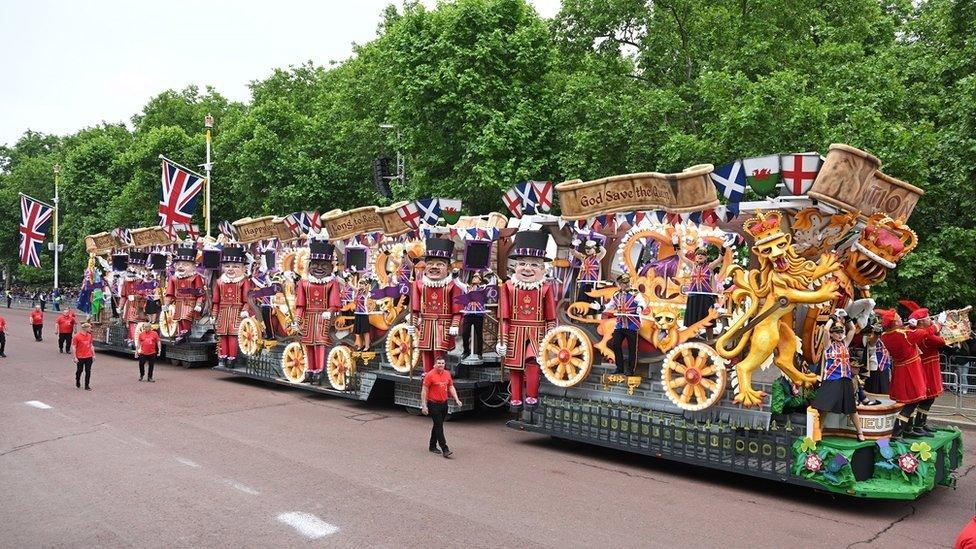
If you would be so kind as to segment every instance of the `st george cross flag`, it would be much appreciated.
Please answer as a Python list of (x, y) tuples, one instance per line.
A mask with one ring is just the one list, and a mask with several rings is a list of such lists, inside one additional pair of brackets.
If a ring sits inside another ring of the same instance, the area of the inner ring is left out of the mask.
[(780, 166), (779, 155), (769, 155), (769, 156), (746, 158), (742, 160), (743, 166), (748, 183), (758, 194), (763, 195), (768, 194), (775, 189), (780, 177)]
[(743, 170), (741, 161), (737, 160), (714, 169), (710, 176), (719, 194), (725, 197), (731, 203), (737, 203), (741, 201), (745, 190), (746, 178)]
[(159, 205), (159, 226), (168, 226), (178, 223), (189, 223), (196, 207), (200, 192), (203, 188), (205, 180), (202, 176), (191, 172), (173, 163), (164, 157), (162, 161), (162, 184)]
[(531, 185), (537, 201), (537, 210), (544, 212), (549, 212), (553, 205), (554, 186), (552, 181), (530, 181)]
[[(185, 233), (187, 238), (195, 240), (199, 237), (199, 226), (195, 224), (183, 223), (177, 223), (172, 226), (173, 230)], [(170, 236), (176, 236), (174, 233)]]
[(415, 203), (417, 209), (420, 213), (420, 219), (421, 223), (431, 225), (436, 225), (441, 216), (441, 207), (438, 198), (429, 198), (427, 199), (418, 199)]
[(442, 198), (438, 199), (441, 211), (441, 213), (448, 224), (453, 224), (457, 222), (461, 216), (462, 201), (457, 199), (447, 199)]
[(41, 267), (40, 250), (54, 211), (52, 207), (27, 196), (21, 193), (20, 198), (22, 215), (19, 230), (21, 237), (20, 250), (19, 248), (21, 263), (35, 267)]
[(420, 213), (414, 202), (410, 202), (396, 209), (399, 218), (409, 227), (415, 229), (419, 227)]
[(530, 182), (523, 182), (515, 185), (513, 188), (521, 203), (523, 215), (530, 215), (536, 213), (538, 202), (533, 186)]
[(512, 188), (502, 195), (502, 199), (508, 209), (516, 218), (520, 218), (522, 215), (522, 205), (514, 188)]
[(300, 237), (304, 235), (301, 223), (297, 216), (303, 215), (301, 212), (296, 212), (288, 215), (284, 217), (283, 222), (286, 227), (294, 236)]
[(230, 239), (235, 239), (237, 231), (233, 224), (229, 221), (225, 220), (220, 222), (219, 227), (219, 232), (227, 238)]
[(786, 192), (782, 194), (790, 194), (796, 196), (806, 195), (813, 183), (820, 169), (822, 162), (819, 153), (799, 153), (780, 156), (781, 164), (781, 174)]

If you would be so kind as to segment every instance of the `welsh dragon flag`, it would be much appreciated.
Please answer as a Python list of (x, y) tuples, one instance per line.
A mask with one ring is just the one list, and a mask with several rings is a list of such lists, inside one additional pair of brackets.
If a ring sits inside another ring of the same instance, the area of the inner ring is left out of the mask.
[(779, 182), (780, 178), (780, 164), (779, 155), (767, 155), (769, 156), (746, 158), (742, 160), (748, 184), (750, 185), (755, 192), (761, 195), (766, 195), (771, 193)]
[(440, 198), (439, 201), (441, 209), (441, 214), (442, 216), (448, 224), (455, 224), (460, 219), (461, 213), (462, 201), (457, 199), (448, 199)]

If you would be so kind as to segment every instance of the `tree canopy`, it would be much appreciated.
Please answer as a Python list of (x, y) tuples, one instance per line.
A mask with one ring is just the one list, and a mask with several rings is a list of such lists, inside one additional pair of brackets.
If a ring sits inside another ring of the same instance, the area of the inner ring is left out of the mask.
[[(317, 208), (323, 210), (389, 203), (373, 189), (371, 160), (399, 149), (406, 158), (407, 184), (394, 189), (396, 200), (438, 195), (461, 198), (469, 214), (499, 210), (502, 191), (520, 180), (590, 178), (639, 171), (678, 171), (690, 165), (772, 153), (825, 149), (832, 142), (849, 143), (881, 157), (885, 172), (925, 189), (911, 223), (921, 242), (876, 291), (885, 301), (907, 296), (936, 309), (976, 302), (976, 86), (976, 2), (967, 0), (566, 0), (553, 20), (542, 19), (525, 0), (459, 0), (428, 9), (417, 1), (379, 13), (377, 36), (341, 63), (324, 66), (312, 62), (275, 70), (268, 78), (251, 82), (251, 100), (245, 104), (229, 101), (213, 89), (166, 90), (151, 99), (129, 124), (107, 123), (62, 137), (27, 131), (15, 145), (0, 147), (0, 202), (11, 215), (0, 216), (0, 233), (16, 235), (18, 191), (49, 201), (53, 193), (52, 165), (61, 164), (63, 270), (67, 279), (78, 279), (85, 265), (84, 234), (155, 223), (160, 153), (190, 167), (204, 162), (203, 116), (214, 114), (213, 220)], [(17, 238), (0, 240), (0, 262), (17, 270)], [(45, 270), (19, 268), (17, 276), (34, 281), (50, 280), (50, 256), (45, 250)]]

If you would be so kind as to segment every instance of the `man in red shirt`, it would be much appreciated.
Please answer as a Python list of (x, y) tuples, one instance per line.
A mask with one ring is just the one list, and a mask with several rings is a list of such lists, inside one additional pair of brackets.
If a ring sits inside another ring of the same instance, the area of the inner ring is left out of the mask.
[(5, 352), (5, 337), (6, 321), (4, 317), (0, 315), (0, 357), (6, 357)]
[(42, 341), (42, 332), (44, 316), (39, 304), (30, 312), (29, 317), (31, 323), (34, 336), (36, 341)]
[(161, 341), (159, 336), (149, 323), (141, 323), (139, 326), (139, 333), (137, 337), (137, 346), (136, 357), (139, 363), (139, 368), (140, 374), (139, 381), (142, 381), (146, 373), (145, 368), (148, 363), (148, 382), (154, 382), (153, 376), (155, 359), (161, 352)]
[[(435, 358), (432, 370), (424, 376), (421, 394), (421, 410), (422, 414), (431, 416), (433, 423), (429, 444), (429, 451), (436, 454), (442, 454), (446, 458), (450, 457), (453, 453), (448, 447), (444, 433), (443, 425), (448, 412), (448, 396), (454, 399), (458, 407), (462, 405), (454, 386), (451, 374), (445, 368), (445, 360), (443, 355)], [(440, 450), (436, 449), (439, 442)]]
[(86, 322), (81, 325), (81, 330), (72, 338), (72, 342), (75, 348), (75, 354), (77, 367), (76, 372), (76, 387), (81, 388), (80, 380), (83, 370), (85, 374), (85, 390), (91, 390), (90, 383), (91, 369), (94, 354), (92, 343), (91, 324)]
[(74, 332), (76, 322), (74, 317), (68, 309), (59, 315), (56, 320), (56, 324), (58, 333), (58, 341), (59, 353), (71, 353), (71, 338)]
[(959, 533), (954, 545), (952, 549), (976, 549), (976, 517), (975, 515)]

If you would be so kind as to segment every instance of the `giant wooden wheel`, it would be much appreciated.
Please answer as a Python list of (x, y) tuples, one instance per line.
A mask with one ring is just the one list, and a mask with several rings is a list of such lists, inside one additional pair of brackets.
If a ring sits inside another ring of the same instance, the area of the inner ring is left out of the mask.
[(391, 366), (399, 373), (408, 373), (417, 365), (420, 353), (414, 350), (414, 337), (408, 332), (408, 323), (400, 323), (395, 326), (388, 332), (385, 347), (387, 359)]
[(304, 379), (307, 366), (306, 357), (304, 348), (300, 342), (295, 341), (288, 344), (283, 351), (281, 362), (283, 373), (288, 380), (294, 383), (301, 383)]
[(165, 306), (159, 315), (159, 327), (160, 335), (167, 338), (173, 338), (179, 335), (179, 322), (174, 317), (172, 306)]
[(687, 342), (677, 346), (666, 355), (662, 368), (662, 385), (667, 396), (673, 403), (683, 410), (694, 411), (706, 409), (720, 400), (727, 386), (727, 374), (724, 360), (708, 345), (697, 342)]
[(583, 381), (588, 375), (592, 366), (593, 354), (593, 345), (586, 332), (576, 326), (560, 326), (546, 334), (541, 344), (540, 363), (541, 369), (546, 378), (553, 384), (560, 387), (572, 387)]
[(348, 378), (352, 373), (354, 369), (354, 364), (351, 349), (345, 345), (337, 345), (329, 351), (326, 367), (330, 384), (334, 389), (342, 391), (346, 389), (348, 382)]
[(255, 317), (249, 317), (242, 320), (238, 329), (238, 342), (240, 350), (247, 356), (254, 356), (258, 354), (263, 346), (262, 328), (260, 323)]

